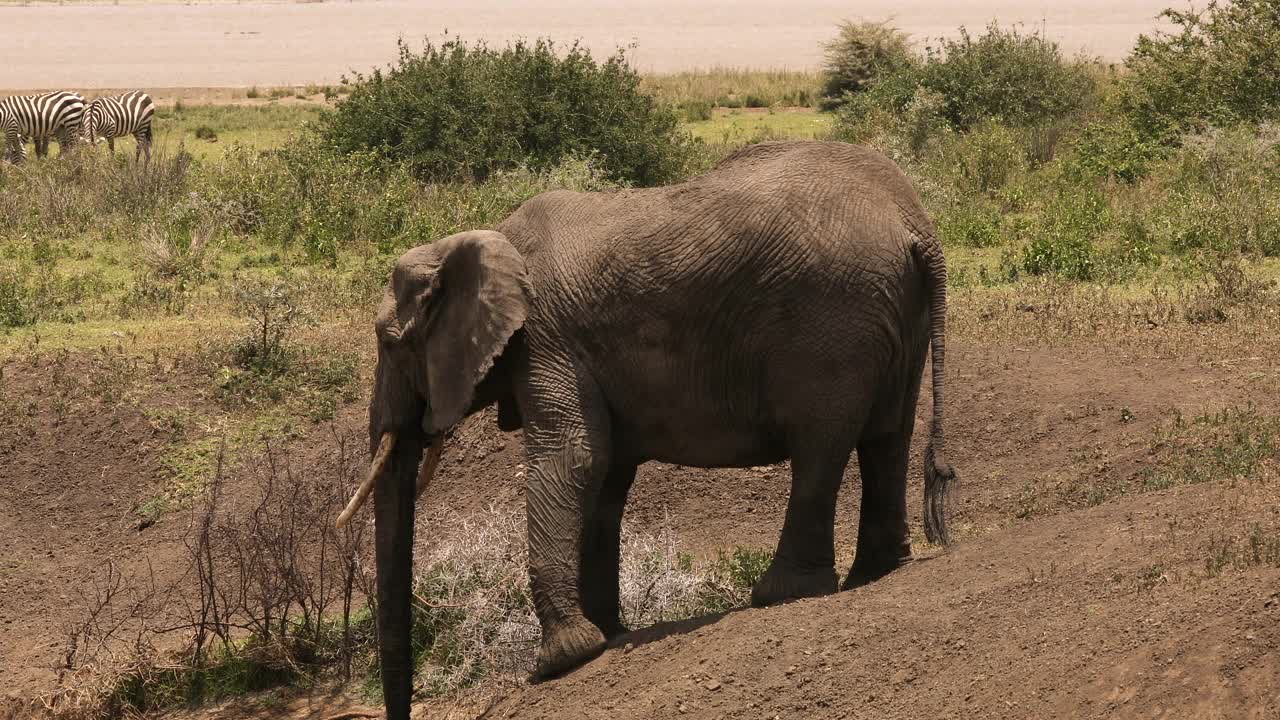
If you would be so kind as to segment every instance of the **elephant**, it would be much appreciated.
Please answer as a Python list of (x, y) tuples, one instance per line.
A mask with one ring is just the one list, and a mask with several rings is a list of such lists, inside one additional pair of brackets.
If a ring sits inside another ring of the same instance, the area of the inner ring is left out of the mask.
[(499, 427), (523, 432), (526, 454), (528, 568), (534, 605), (543, 632), (535, 677), (556, 677), (591, 659), (625, 630), (619, 618), (619, 535), (625, 502), (639, 463), (655, 461), (698, 467), (745, 467), (792, 461), (791, 490), (775, 557), (751, 593), (754, 606), (836, 592), (834, 518), (837, 495), (849, 458), (856, 450), (862, 485), (858, 546), (844, 589), (873, 581), (912, 559), (906, 499), (908, 457), (924, 364), (931, 345), (933, 412), (924, 463), (924, 524), (929, 540), (946, 544), (945, 499), (957, 473), (944, 457), (943, 413), (946, 270), (941, 244), (909, 180), (893, 162), (873, 149), (836, 142), (765, 142), (736, 151), (703, 175), (673, 186), (600, 192), (549, 191), (525, 202), (494, 229), (462, 232), (407, 251), (396, 262), (376, 317), (377, 360), (369, 412), (371, 469), (339, 523), (373, 493), (381, 674), (388, 719), (408, 718), (412, 684), (410, 583), (416, 497), (434, 470), (444, 436), (466, 416), (496, 404)]

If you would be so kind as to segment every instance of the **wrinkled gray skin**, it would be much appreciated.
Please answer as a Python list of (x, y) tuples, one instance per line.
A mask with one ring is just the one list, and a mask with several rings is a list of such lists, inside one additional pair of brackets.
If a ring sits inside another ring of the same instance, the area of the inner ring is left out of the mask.
[(376, 321), (380, 352), (370, 413), (371, 446), (388, 430), (400, 439), (375, 492), (377, 574), (382, 671), (388, 718), (408, 718), (411, 689), (409, 589), (416, 471), (425, 445), (468, 415), (496, 401), (503, 429), (523, 427), (528, 458), (527, 518), (531, 586), (543, 634), (537, 672), (544, 677), (560, 674), (596, 656), (619, 633), (618, 554), (621, 517), (638, 464), (650, 460), (704, 467), (742, 467), (792, 460), (792, 489), (774, 561), (752, 592), (756, 606), (836, 591), (833, 536), (836, 496), (848, 459), (856, 449), (863, 484), (857, 552), (845, 588), (872, 581), (911, 559), (905, 489), (914, 412), (928, 345), (933, 338), (934, 419), (926, 463), (925, 530), (932, 540), (946, 541), (942, 499), (955, 471), (942, 459), (942, 372), (946, 267), (932, 227), (906, 177), (888, 159), (869, 149), (838, 143), (765, 143), (742, 150), (705, 175), (678, 186), (607, 193), (548, 192), (525, 203), (495, 231), (461, 233), (409, 251), (399, 259)]

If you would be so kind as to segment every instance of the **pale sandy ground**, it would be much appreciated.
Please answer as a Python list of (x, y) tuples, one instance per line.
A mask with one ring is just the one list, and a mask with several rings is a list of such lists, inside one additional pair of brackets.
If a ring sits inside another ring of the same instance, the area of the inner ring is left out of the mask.
[(538, 0), (368, 0), (353, 2), (207, 2), (199, 4), (140, 2), (117, 4), (84, 3), (19, 5), (0, 0), (0, 88), (213, 87), (333, 83), (351, 69), (365, 70), (393, 61), (399, 36), (418, 46), (424, 37), (440, 38), (443, 32), (500, 44), (514, 37), (551, 37), (561, 42), (579, 39), (597, 55), (635, 44), (630, 56), (642, 72), (661, 72), (712, 66), (814, 68), (821, 60), (820, 43), (831, 36), (841, 17), (889, 18), (919, 40), (953, 34), (961, 24), (977, 31), (993, 18), (1039, 26), (1071, 52), (1083, 51), (1112, 61), (1124, 57), (1139, 33), (1155, 29), (1158, 12), (1167, 5), (1185, 5), (1173, 0), (1079, 0), (1068, 3), (1045, 0), (785, 0)]

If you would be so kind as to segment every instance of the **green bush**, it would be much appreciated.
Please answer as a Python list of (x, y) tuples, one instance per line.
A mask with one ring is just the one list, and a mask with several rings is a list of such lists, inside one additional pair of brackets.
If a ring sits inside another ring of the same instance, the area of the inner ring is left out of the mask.
[(1161, 156), (1163, 149), (1158, 143), (1145, 139), (1137, 129), (1124, 117), (1105, 117), (1086, 124), (1073, 144), (1067, 162), (1069, 170), (1076, 179), (1113, 179), (1132, 184), (1146, 175), (1154, 162)]
[(1022, 270), (1033, 275), (1050, 274), (1073, 280), (1085, 281), (1098, 279), (1100, 274), (1098, 249), (1095, 244), (1109, 225), (1109, 211), (1105, 199), (1099, 191), (1079, 190), (1061, 195), (1049, 206), (1030, 229), (1034, 236), (1032, 242), (1022, 250)]
[(846, 20), (841, 23), (836, 37), (824, 44), (825, 58), (823, 69), (826, 77), (821, 105), (823, 109), (832, 109), (845, 101), (847, 94), (863, 92), (871, 88), (883, 77), (895, 74), (912, 66), (914, 60), (907, 35), (885, 22), (854, 22)]
[(7, 329), (34, 324), (36, 320), (36, 314), (26, 284), (15, 274), (5, 272), (0, 274), (0, 329)]
[(681, 103), (680, 108), (685, 120), (689, 122), (707, 121), (711, 119), (713, 114), (713, 105), (707, 100), (690, 99)]
[(1027, 161), (1035, 166), (1049, 161), (1070, 120), (1092, 105), (1097, 85), (1084, 63), (1064, 61), (1056, 44), (1039, 34), (1026, 35), (1014, 30), (1005, 30), (993, 23), (985, 34), (975, 39), (962, 28), (958, 39), (942, 41), (942, 46), (928, 48), (924, 60), (901, 63), (882, 75), (865, 91), (844, 95), (835, 130), (836, 136), (856, 142), (888, 143), (920, 156), (931, 138), (946, 128), (962, 131), (1001, 125), (1026, 130), (1017, 140)]
[(939, 236), (943, 243), (948, 246), (975, 247), (992, 247), (1001, 244), (1000, 213), (982, 203), (968, 202), (948, 212), (938, 215), (936, 224)]
[(946, 97), (944, 113), (954, 128), (967, 129), (987, 119), (999, 119), (1014, 125), (1024, 126), (1061, 118), (1078, 112), (1087, 106), (1094, 93), (1094, 82), (1082, 64), (1063, 60), (1057, 44), (1038, 33), (1024, 34), (1015, 29), (1002, 29), (993, 21), (985, 34), (975, 39), (962, 27), (959, 39), (944, 39), (940, 47), (930, 48), (919, 78), (920, 84)]
[(1269, 126), (1258, 130), (1241, 128), (1225, 131), (1216, 130), (1184, 137), (1181, 148), (1157, 170), (1168, 187), (1168, 193), (1157, 212), (1169, 246), (1176, 251), (1208, 250), (1219, 253), (1244, 253), (1280, 256), (1280, 128)]
[(620, 51), (600, 64), (577, 43), (560, 55), (550, 41), (517, 42), (499, 51), (480, 44), (469, 46), (456, 38), (437, 46), (430, 43), (417, 55), (401, 42), (397, 66), (354, 77), (349, 97), (320, 119), (319, 132), (325, 144), (344, 154), (376, 152), (389, 160), (406, 162), (417, 177), (435, 180), (483, 180), (497, 171), (522, 166), (537, 170), (551, 167), (570, 155), (596, 154), (610, 179), (634, 185), (657, 185), (679, 175), (689, 140), (679, 131), (677, 113), (639, 90), (640, 79)]
[(960, 145), (959, 170), (965, 184), (974, 190), (985, 193), (1000, 189), (1022, 168), (1024, 153), (1018, 137), (1005, 125), (987, 121), (962, 138)]
[(1141, 36), (1126, 63), (1128, 69), (1122, 102), (1129, 117), (1143, 137), (1171, 141), (1182, 131), (1211, 125), (1226, 126), (1242, 121), (1257, 122), (1280, 117), (1280, 7), (1275, 0), (1235, 0), (1231, 2), (1212, 1), (1201, 11), (1166, 10), (1161, 16), (1179, 28), (1175, 32)]

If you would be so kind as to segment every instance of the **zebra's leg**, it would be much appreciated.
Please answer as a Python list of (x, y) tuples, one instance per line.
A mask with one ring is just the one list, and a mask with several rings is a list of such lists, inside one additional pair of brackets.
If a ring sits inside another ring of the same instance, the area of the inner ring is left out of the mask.
[(107, 140), (108, 147), (111, 155), (114, 157), (114, 137), (108, 137)]
[(35, 136), (33, 139), (33, 143), (35, 147), (35, 153), (38, 158), (44, 158), (47, 156), (48, 148), (48, 140), (47, 136)]

